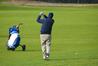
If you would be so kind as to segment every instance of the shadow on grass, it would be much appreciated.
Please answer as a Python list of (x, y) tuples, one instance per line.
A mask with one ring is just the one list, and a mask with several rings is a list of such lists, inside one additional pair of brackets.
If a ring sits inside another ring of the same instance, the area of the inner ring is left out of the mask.
[(17, 52), (39, 52), (41, 50), (26, 50), (24, 51), (20, 50), (14, 50)]
[(52, 59), (48, 59), (48, 61), (60, 61), (73, 60), (98, 60), (98, 58), (65, 58), (61, 59), (63, 58), (59, 58), (55, 59), (57, 58), (54, 59), (50, 58)]

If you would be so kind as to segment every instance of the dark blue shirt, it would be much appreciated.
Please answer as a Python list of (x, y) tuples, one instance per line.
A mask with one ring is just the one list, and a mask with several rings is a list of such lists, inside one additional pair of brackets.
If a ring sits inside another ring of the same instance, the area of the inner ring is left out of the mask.
[(51, 34), (52, 28), (54, 21), (49, 15), (48, 18), (45, 14), (43, 19), (42, 20), (40, 14), (37, 19), (37, 23), (38, 22), (42, 24), (41, 28), (41, 32), (40, 30), (41, 34)]

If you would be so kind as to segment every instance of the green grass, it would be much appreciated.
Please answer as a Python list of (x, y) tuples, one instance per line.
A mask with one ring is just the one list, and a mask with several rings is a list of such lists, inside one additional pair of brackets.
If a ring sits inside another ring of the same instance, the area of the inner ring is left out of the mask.
[[(36, 7), (26, 6), (28, 7), (20, 6), (6, 5), (0, 4), (0, 66), (98, 66), (98, 6), (94, 7)], [(40, 45), (39, 33), (41, 25), (36, 22), (37, 15), (38, 15), (41, 10), (45, 10), (46, 14), (50, 11), (54, 12), (55, 16), (54, 15), (55, 23), (53, 27), (52, 36), (51, 54), (50, 59), (51, 60), (47, 61), (43, 60), (42, 57)], [(6, 50), (6, 46), (8, 34), (8, 28), (14, 24), (16, 24), (21, 23), (21, 22), (25, 24), (21, 27), (20, 37), (21, 35), (21, 44), (26, 44), (27, 48), (27, 49), (25, 52), (21, 51), (21, 47), (18, 47), (15, 52), (9, 51)]]

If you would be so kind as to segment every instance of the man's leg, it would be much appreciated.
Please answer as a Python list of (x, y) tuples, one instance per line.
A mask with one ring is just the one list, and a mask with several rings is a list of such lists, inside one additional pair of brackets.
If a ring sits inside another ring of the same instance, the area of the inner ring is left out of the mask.
[(42, 52), (43, 56), (43, 59), (46, 59), (46, 44), (45, 35), (40, 35), (41, 45)]
[(46, 57), (48, 58), (50, 54), (50, 44), (46, 44)]
[(42, 49), (43, 59), (46, 59), (46, 48), (45, 44), (42, 44), (41, 48), (42, 46)]
[(46, 57), (48, 58), (50, 54), (50, 49), (51, 41), (51, 37), (52, 36), (48, 35), (48, 40), (46, 42)]

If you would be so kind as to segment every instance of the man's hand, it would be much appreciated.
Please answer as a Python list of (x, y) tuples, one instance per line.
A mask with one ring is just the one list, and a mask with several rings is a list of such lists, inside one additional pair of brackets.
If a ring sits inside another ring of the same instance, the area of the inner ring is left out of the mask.
[(39, 15), (44, 15), (44, 12), (42, 10)]

